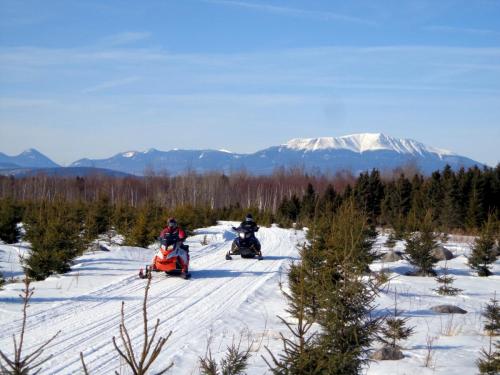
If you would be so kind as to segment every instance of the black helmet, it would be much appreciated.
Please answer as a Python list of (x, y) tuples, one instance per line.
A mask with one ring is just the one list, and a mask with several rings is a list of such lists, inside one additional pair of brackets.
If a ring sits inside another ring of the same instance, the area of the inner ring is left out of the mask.
[(246, 216), (245, 221), (247, 222), (251, 222), (253, 221), (253, 217), (251, 213), (248, 213)]
[(175, 219), (176, 218), (169, 218), (168, 223), (168, 227), (172, 228), (176, 228), (177, 227), (177, 223)]

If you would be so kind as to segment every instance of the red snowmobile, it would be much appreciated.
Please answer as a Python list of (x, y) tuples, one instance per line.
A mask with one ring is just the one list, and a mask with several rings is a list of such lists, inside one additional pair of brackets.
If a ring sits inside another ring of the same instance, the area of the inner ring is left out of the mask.
[(180, 276), (187, 280), (192, 275), (188, 272), (189, 260), (189, 246), (185, 245), (180, 242), (177, 234), (170, 234), (159, 238), (160, 242), (160, 248), (153, 258), (151, 265), (146, 265), (145, 273), (141, 268), (139, 275), (140, 278), (144, 278), (151, 277), (151, 271), (160, 272), (165, 272), (167, 275)]

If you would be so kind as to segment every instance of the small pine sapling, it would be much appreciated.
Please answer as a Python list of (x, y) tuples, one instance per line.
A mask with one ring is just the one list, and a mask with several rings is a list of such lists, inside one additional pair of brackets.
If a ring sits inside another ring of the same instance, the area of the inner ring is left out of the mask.
[(496, 292), (493, 297), (487, 305), (482, 313), (482, 315), (486, 320), (484, 327), (487, 334), (491, 336), (496, 336), (500, 335), (500, 307), (499, 302), (496, 298)]
[(477, 272), (479, 276), (489, 276), (493, 274), (490, 270), (490, 265), (496, 261), (496, 255), (494, 232), (495, 225), (493, 215), (490, 214), (485, 224), (484, 224), (479, 237), (475, 239), (471, 254), (468, 259), (469, 266)]
[(400, 349), (400, 342), (408, 339), (414, 332), (414, 327), (408, 327), (407, 325), (409, 318), (404, 318), (400, 317), (401, 313), (397, 308), (397, 293), (395, 293), (395, 299), (394, 310), (392, 315), (385, 318), (383, 324), (380, 329), (381, 336), (379, 338), (380, 341), (393, 349)]
[(213, 358), (210, 349), (204, 358), (200, 358), (200, 370), (202, 375), (242, 375), (248, 366), (248, 361), (251, 355), (250, 354), (251, 345), (249, 345), (247, 349), (243, 350), (241, 348), (241, 341), (237, 344), (233, 341), (232, 345), (227, 347), (227, 351), (225, 357), (220, 362), (220, 367), (214, 358)]
[(443, 242), (443, 244), (448, 242), (450, 237), (448, 233), (444, 232), (439, 236), (439, 239), (442, 244)]
[[(271, 352), (269, 348), (265, 348), (271, 357), (270, 361), (262, 357), (269, 367), (272, 374), (291, 374), (312, 373), (311, 369), (313, 369), (316, 365), (313, 354), (313, 342), (315, 335), (309, 333), (314, 321), (307, 310), (308, 296), (308, 286), (306, 278), (307, 268), (304, 261), (300, 264), (292, 264), (288, 277), (292, 286), (290, 293), (285, 291), (280, 283), (281, 290), (288, 302), (288, 307), (286, 311), (296, 318), (295, 322), (289, 322), (280, 316), (279, 318), (289, 331), (289, 335), (280, 334), (283, 345), (283, 352), (276, 356)], [(302, 255), (306, 254), (303, 247)]]
[(490, 337), (489, 347), (488, 351), (483, 348), (481, 351), (480, 356), (476, 361), (477, 366), (480, 374), (491, 375), (498, 375), (500, 372), (500, 341), (497, 341), (493, 346), (492, 342), (492, 338)]
[(416, 275), (425, 276), (434, 276), (435, 272), (433, 269), (434, 264), (438, 261), (433, 257), (433, 251), (437, 245), (436, 236), (433, 231), (432, 213), (429, 211), (426, 215), (419, 232), (414, 233), (406, 238), (406, 252), (409, 263), (416, 267), (417, 269)]
[(448, 270), (447, 264), (445, 261), (445, 265), (442, 269), (443, 273), (435, 278), (440, 287), (434, 289), (439, 295), (456, 296), (463, 290), (452, 286), (455, 278), (449, 275)]
[(396, 236), (391, 232), (388, 237), (385, 243), (385, 246), (391, 250), (393, 250), (396, 244)]

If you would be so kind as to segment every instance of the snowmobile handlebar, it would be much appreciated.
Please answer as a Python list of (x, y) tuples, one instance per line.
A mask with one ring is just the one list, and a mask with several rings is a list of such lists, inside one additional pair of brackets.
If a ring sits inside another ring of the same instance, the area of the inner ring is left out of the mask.
[(179, 236), (175, 234), (168, 234), (166, 235), (157, 237), (161, 245), (171, 245), (177, 243), (179, 240)]
[(250, 228), (236, 227), (233, 226), (232, 229), (237, 232), (256, 232), (260, 229), (259, 228), (258, 226), (253, 229)]

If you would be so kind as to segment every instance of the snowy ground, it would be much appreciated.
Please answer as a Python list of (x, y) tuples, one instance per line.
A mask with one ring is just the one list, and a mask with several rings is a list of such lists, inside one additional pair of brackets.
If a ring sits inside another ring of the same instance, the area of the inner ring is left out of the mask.
[[(232, 341), (242, 339), (242, 347), (253, 341), (249, 374), (269, 374), (261, 355), (266, 356), (265, 345), (276, 353), (282, 348), (278, 332), (288, 332), (275, 315), (285, 316), (285, 301), (279, 290), (278, 283), (286, 280), (286, 269), (291, 260), (297, 259), (297, 244), (304, 242), (304, 234), (300, 231), (263, 227), (258, 233), (265, 257), (264, 261), (236, 259), (227, 262), (223, 257), (235, 235), (230, 229), (233, 223), (223, 222), (216, 226), (198, 230), (196, 235), (190, 238), (192, 280), (168, 278), (159, 273), (154, 275), (149, 301), (150, 320), (161, 319), (160, 332), (164, 335), (173, 332), (156, 364), (158, 369), (173, 361), (172, 374), (198, 374), (198, 357), (205, 354), (208, 340), (214, 357), (218, 357)], [(113, 349), (111, 338), (118, 335), (120, 303), (125, 300), (126, 324), (138, 347), (142, 333), (142, 303), (144, 280), (137, 279), (137, 270), (149, 261), (155, 250), (114, 245), (109, 247), (110, 251), (94, 251), (80, 257), (70, 273), (34, 283), (35, 291), (29, 311), (26, 346), (27, 351), (57, 331), (62, 332), (46, 352), (56, 355), (44, 368), (43, 374), (82, 374), (79, 358), (80, 350), (84, 353), (91, 374), (128, 373)], [(457, 297), (440, 297), (431, 290), (437, 286), (433, 278), (403, 276), (409, 268), (405, 261), (373, 265), (372, 269), (389, 268), (393, 278), (378, 299), (377, 313), (382, 313), (394, 306), (394, 293), (398, 294), (398, 307), (409, 318), (417, 333), (405, 343), (404, 360), (372, 363), (366, 372), (371, 375), (392, 374), (472, 374), (476, 372), (474, 362), (481, 347), (487, 345), (488, 338), (482, 335), (481, 309), (499, 286), (500, 264), (494, 266), (495, 275), (487, 278), (478, 278), (467, 268), (465, 255), (469, 252), (471, 238), (454, 238), (446, 245), (457, 257), (447, 263), (450, 271), (456, 278), (455, 286), (465, 290)], [(0, 293), (0, 348), (10, 351), (12, 334), (17, 333), (20, 323), (21, 302), (18, 296), (22, 284), (10, 283)], [(0, 245), (0, 269), (6, 278), (19, 278), (22, 274), (17, 254), (24, 254), (27, 244)], [(428, 308), (443, 303), (455, 304), (467, 310), (469, 314), (452, 316), (435, 314)], [(424, 366), (426, 336), (434, 338), (432, 367)], [(380, 235), (376, 245), (382, 252), (385, 237)], [(204, 238), (209, 244), (202, 245)]]

